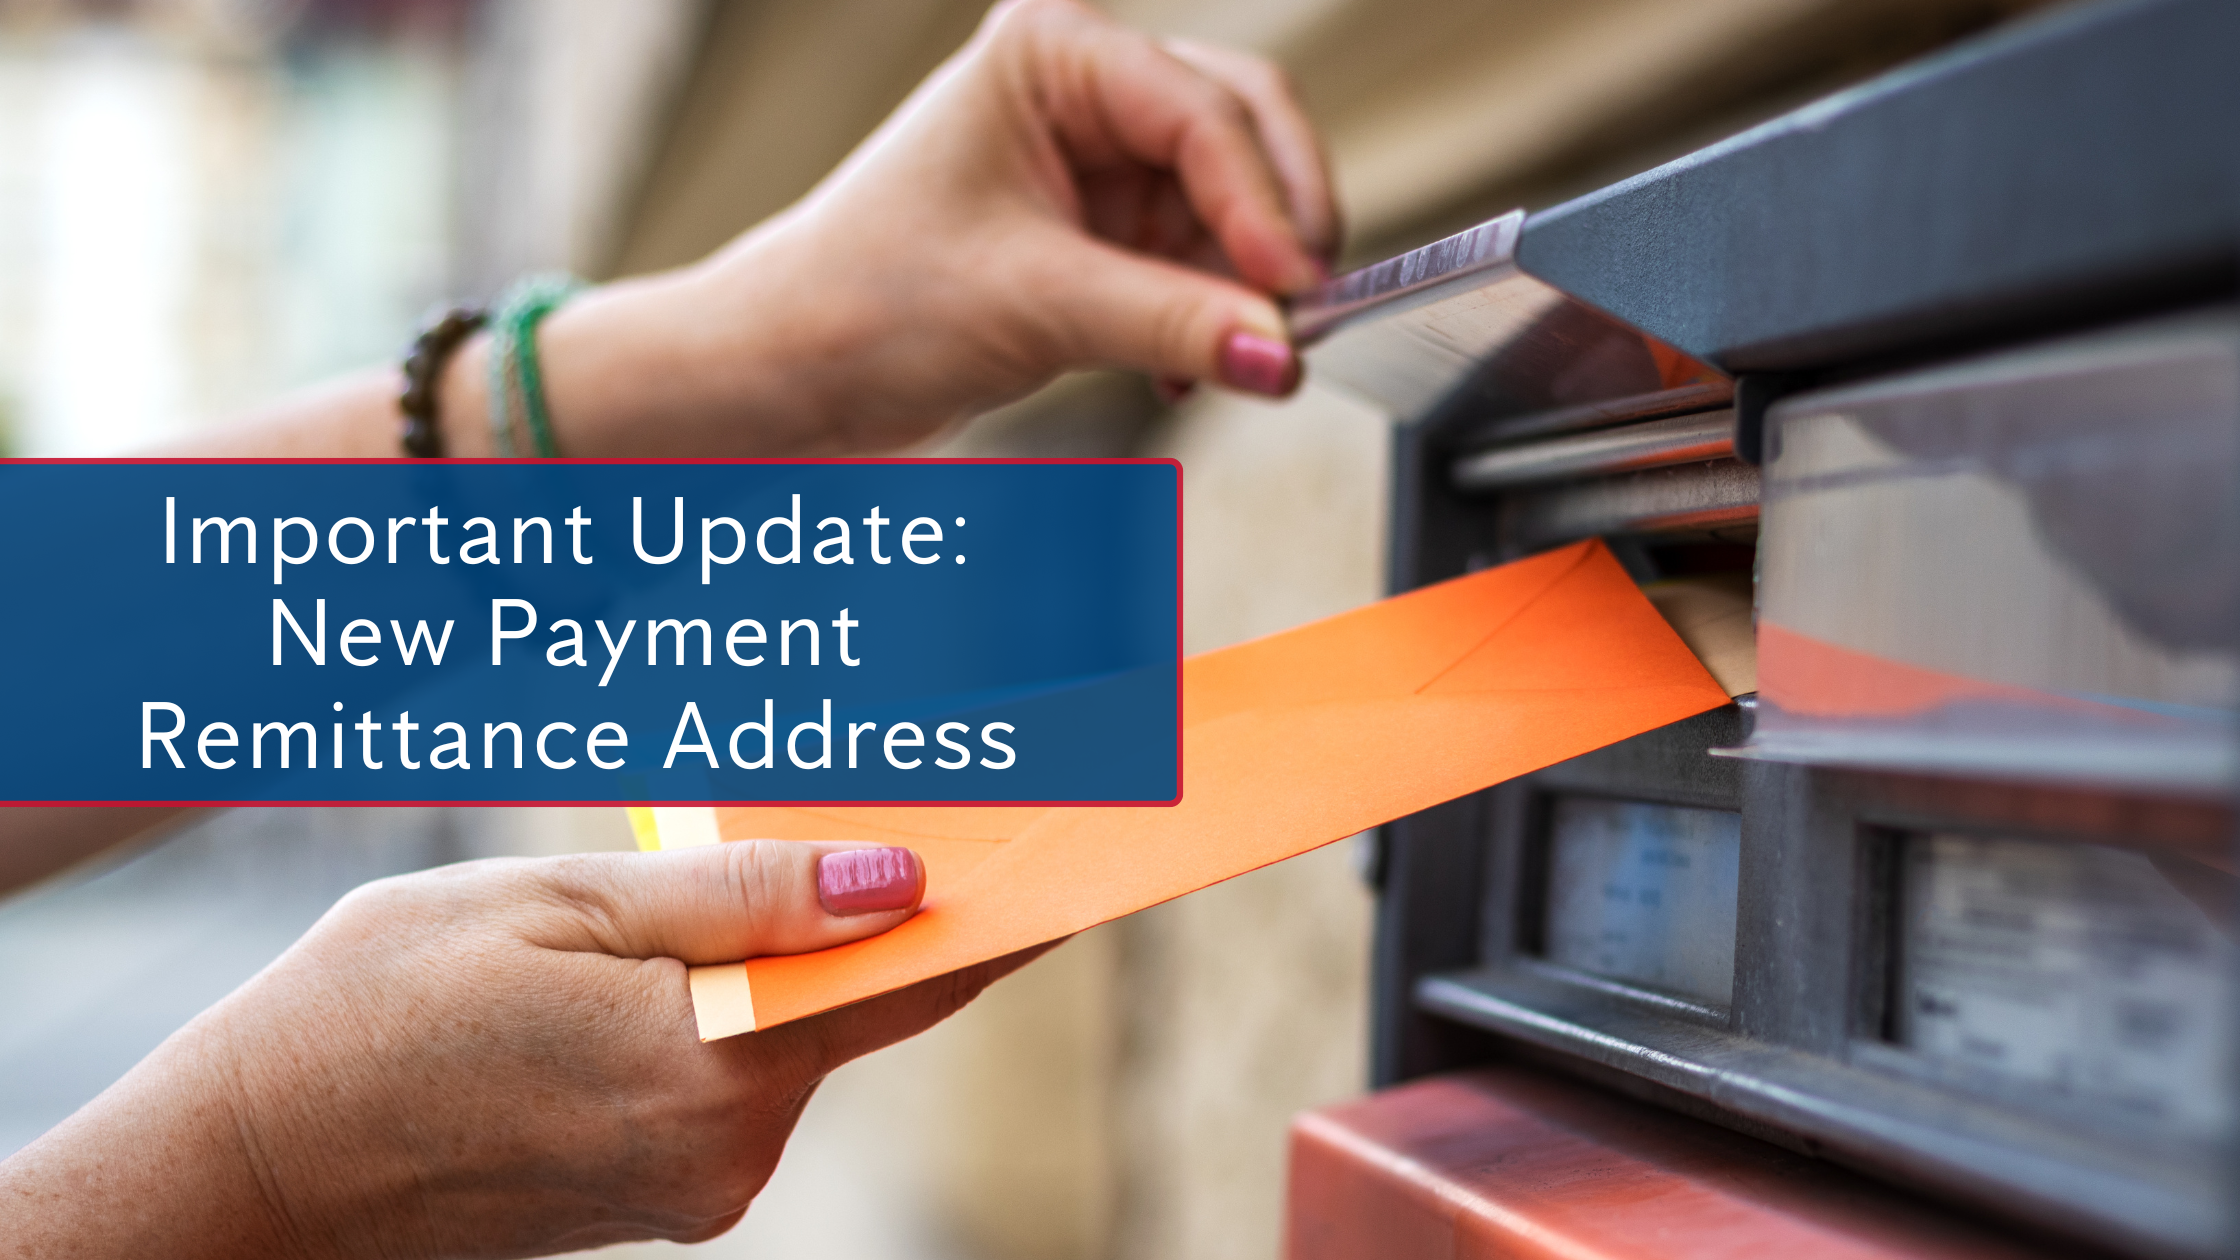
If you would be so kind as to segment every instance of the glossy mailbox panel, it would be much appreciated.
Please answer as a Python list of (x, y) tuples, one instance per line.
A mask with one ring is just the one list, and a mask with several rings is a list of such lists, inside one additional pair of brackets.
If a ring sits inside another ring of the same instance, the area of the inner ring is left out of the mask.
[(2240, 554), (2240, 320), (2223, 311), (2164, 320), (1782, 401), (1769, 415), (1760, 526), (1758, 643), (1762, 706), (1748, 754), (1775, 760), (2222, 792), (2233, 768), (2235, 554)]
[(1516, 266), (1516, 252), (1526, 215), (1514, 211), (1395, 258), (1335, 278), (1294, 301), (1289, 318), (1313, 371), (1402, 418), (1417, 418), (1444, 404), (1477, 416), (1475, 441), (1497, 441), (1715, 407), (1732, 396), (1731, 380), (1716, 369), (1538, 280)]

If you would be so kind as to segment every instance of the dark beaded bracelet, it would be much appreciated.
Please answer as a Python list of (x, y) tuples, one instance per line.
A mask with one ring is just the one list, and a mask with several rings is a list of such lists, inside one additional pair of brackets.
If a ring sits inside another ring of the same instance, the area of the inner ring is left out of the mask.
[(488, 312), (482, 308), (453, 307), (418, 332), (403, 363), (405, 384), (397, 400), (403, 419), (400, 442), (407, 457), (432, 458), (444, 455), (441, 431), (437, 423), (437, 379), (449, 358), (467, 338), (487, 324)]

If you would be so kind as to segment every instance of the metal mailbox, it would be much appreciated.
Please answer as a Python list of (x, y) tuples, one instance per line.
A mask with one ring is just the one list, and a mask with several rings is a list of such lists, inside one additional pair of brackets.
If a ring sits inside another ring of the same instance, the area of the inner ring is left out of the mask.
[(1748, 601), (1756, 680), (1730, 706), (1393, 824), (1383, 835), (1373, 1021), (1378, 1084), (1493, 1064), (1532, 1064), (1830, 1161), (2028, 1239), (2135, 1255), (2200, 1257), (2240, 1252), (2236, 1199), (2235, 729), (2240, 680), (2240, 174), (2226, 131), (2240, 112), (2240, 79), (2216, 49), (2240, 48), (2240, 7), (2216, 0), (2114, 0), (2056, 12), (1932, 58), (1609, 189), (1340, 278), (1297, 310), (1313, 366), (1399, 414), (1393, 582), (1401, 590), (1586, 536), (1603, 535), (1643, 583)]

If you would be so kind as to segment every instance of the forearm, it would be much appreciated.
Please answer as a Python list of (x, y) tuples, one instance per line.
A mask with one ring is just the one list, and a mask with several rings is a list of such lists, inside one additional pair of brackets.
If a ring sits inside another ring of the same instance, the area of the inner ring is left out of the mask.
[(245, 1258), (300, 1255), (285, 1214), (261, 1186), (246, 1130), (222, 1086), (233, 1075), (223, 1064), (212, 1062), (208, 1039), (191, 1025), (99, 1098), (0, 1165), (0, 1256), (8, 1260), (87, 1260), (144, 1256)]
[[(593, 457), (776, 457), (840, 454), (852, 449), (833, 419), (845, 410), (822, 367), (847, 357), (839, 344), (849, 321), (831, 287), (800, 283), (785, 273), (789, 254), (774, 223), (699, 266), (593, 288), (560, 308), (538, 325), (537, 342), (555, 443), (562, 455)], [(156, 455), (200, 457), (383, 458), (400, 456), (399, 369), (385, 365), (304, 390), (223, 426), (159, 449)], [(490, 336), (478, 333), (452, 354), (438, 381), (438, 421), (446, 454), (463, 458), (496, 455), (489, 422)]]

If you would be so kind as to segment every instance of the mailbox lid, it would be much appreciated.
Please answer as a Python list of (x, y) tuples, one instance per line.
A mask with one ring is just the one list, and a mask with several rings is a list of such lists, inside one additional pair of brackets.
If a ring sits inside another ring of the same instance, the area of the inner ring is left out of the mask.
[(2231, 556), (2240, 543), (2240, 312), (2220, 306), (1787, 398), (1771, 410), (1758, 562), (1758, 659), (1762, 701), (1748, 754), (1771, 759), (2068, 783), (2093, 782), (2222, 797), (2236, 766), (2232, 707), (2240, 693)]
[(1824, 99), (1666, 165), (1529, 217), (1515, 248), (1520, 271), (1729, 373), (1809, 371), (1966, 337), (2004, 336), (2126, 308), (2231, 292), (2240, 198), (2229, 119), (2240, 115), (2240, 76), (2231, 72), (2231, 51), (2240, 44), (2240, 6), (2225, 0), (2109, 0), (2056, 7)]

